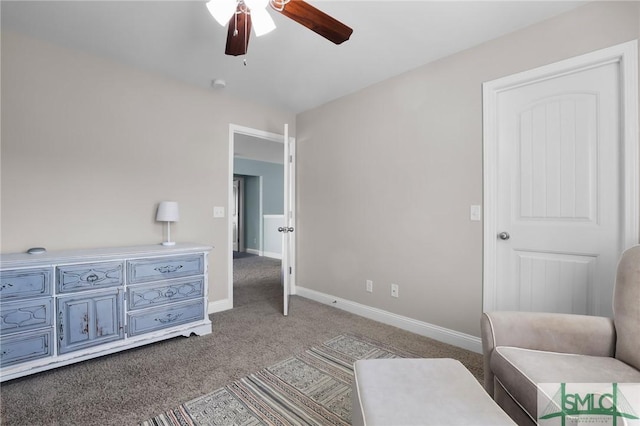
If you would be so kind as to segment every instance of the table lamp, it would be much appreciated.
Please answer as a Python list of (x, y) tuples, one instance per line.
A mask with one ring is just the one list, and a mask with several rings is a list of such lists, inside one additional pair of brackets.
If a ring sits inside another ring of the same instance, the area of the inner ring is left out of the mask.
[(163, 201), (159, 203), (156, 217), (156, 221), (167, 222), (167, 240), (161, 243), (165, 246), (172, 246), (176, 243), (171, 241), (170, 228), (171, 222), (177, 222), (179, 219), (179, 214), (178, 203), (173, 201)]

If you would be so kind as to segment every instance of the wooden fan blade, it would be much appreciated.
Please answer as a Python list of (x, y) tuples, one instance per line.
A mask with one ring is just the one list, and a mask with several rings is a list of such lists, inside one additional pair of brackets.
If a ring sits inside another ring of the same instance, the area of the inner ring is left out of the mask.
[(237, 56), (246, 54), (248, 49), (248, 44), (251, 31), (251, 19), (249, 14), (241, 12), (239, 6), (237, 13), (233, 16), (229, 22), (226, 44), (225, 54), (230, 55)]
[(340, 44), (349, 39), (353, 29), (302, 0), (292, 0), (284, 5), (283, 9), (279, 12), (313, 31), (336, 44)]

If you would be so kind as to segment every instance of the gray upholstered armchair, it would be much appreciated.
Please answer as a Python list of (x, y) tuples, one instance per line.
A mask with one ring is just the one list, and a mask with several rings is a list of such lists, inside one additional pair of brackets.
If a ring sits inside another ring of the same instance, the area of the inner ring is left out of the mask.
[(640, 245), (624, 252), (618, 265), (613, 304), (614, 318), (563, 314), (520, 312), (496, 312), (484, 313), (481, 321), (484, 362), (484, 385), (486, 390), (503, 409), (520, 425), (531, 425), (537, 422), (537, 383), (640, 383)]

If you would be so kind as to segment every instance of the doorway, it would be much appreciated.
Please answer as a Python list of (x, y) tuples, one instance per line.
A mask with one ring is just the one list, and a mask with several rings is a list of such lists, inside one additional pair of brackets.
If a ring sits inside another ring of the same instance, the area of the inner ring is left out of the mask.
[(617, 261), (623, 249), (638, 243), (638, 162), (637, 69), (637, 42), (634, 41), (493, 81), (484, 84), (484, 198), (485, 212), (484, 245), (483, 311), (508, 310), (538, 311), (610, 316)]
[[(280, 234), (277, 230), (287, 226), (294, 229), (290, 224), (296, 218), (292, 208), (284, 209), (291, 192), (286, 189), (291, 187), (295, 175), (290, 172), (294, 158), (286, 154), (293, 142), (292, 140), (285, 144), (285, 136), (234, 125), (230, 125), (229, 141), (230, 145), (230, 207), (238, 206), (238, 217), (229, 214), (230, 250), (234, 255), (230, 257), (228, 292), (231, 305), (235, 307), (234, 292), (234, 275), (244, 276), (242, 273), (234, 274), (234, 258), (261, 257), (250, 262), (238, 262), (239, 267), (246, 267), (249, 263), (273, 266), (274, 261), (283, 266), (288, 261), (290, 274), (283, 276), (282, 288), (279, 290), (284, 296), (283, 314), (287, 314), (288, 296), (293, 290), (286, 291), (291, 279), (293, 268), (286, 249), (285, 241), (290, 241), (293, 236)], [(242, 238), (235, 233), (241, 229), (243, 230)], [(285, 125), (285, 135), (288, 131)]]

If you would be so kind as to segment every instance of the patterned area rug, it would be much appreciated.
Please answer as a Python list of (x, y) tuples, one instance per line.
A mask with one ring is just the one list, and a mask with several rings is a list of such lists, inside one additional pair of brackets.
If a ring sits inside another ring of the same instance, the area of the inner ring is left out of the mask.
[(360, 359), (416, 357), (409, 353), (361, 336), (342, 335), (328, 341), (317, 347), (312, 347), (301, 354), (283, 361), (275, 365), (236, 381), (211, 393), (183, 404), (179, 407), (141, 423), (142, 426), (160, 425), (165, 426), (190, 425), (209, 426), (316, 425), (351, 425), (351, 390), (353, 374), (353, 363)]

